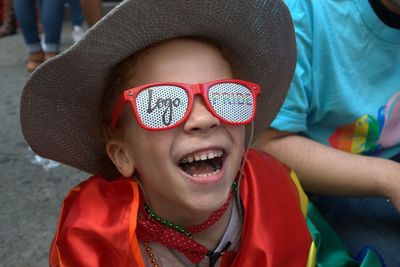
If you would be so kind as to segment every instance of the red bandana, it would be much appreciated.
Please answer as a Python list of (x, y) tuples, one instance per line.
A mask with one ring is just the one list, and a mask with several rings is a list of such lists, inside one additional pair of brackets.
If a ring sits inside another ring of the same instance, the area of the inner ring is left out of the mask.
[[(198, 263), (206, 256), (209, 251), (206, 247), (198, 243), (190, 236), (188, 236), (176, 229), (174, 229), (160, 223), (146, 212), (144, 208), (144, 202), (140, 206), (141, 212), (138, 217), (138, 223), (136, 232), (138, 239), (144, 242), (150, 242), (148, 241), (158, 242), (169, 248), (175, 249), (186, 256), (194, 264)], [(224, 214), (232, 200), (232, 192), (231, 192), (226, 202), (217, 210), (210, 215), (207, 220), (200, 224), (187, 229), (185, 230), (191, 234), (200, 232), (208, 228), (220, 219)]]

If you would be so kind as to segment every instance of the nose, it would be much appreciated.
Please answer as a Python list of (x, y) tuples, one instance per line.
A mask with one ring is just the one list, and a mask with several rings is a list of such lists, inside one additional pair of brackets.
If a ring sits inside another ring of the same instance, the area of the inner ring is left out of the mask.
[(195, 96), (193, 106), (190, 114), (188, 118), (184, 124), (184, 131), (193, 133), (194, 132), (203, 133), (207, 132), (212, 129), (216, 128), (220, 126), (220, 122), (207, 108), (203, 100), (200, 96)]

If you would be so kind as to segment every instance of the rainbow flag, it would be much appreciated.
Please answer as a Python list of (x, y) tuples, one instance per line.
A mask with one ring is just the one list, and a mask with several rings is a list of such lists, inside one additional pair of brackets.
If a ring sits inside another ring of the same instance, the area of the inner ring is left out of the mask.
[(379, 267), (385, 267), (384, 261), (376, 252), (373, 248), (366, 247), (358, 260), (353, 259), (342, 242), (333, 229), (326, 221), (313, 204), (313, 203), (309, 201), (307, 196), (303, 190), (297, 177), (294, 171), (291, 171), (290, 176), (296, 185), (299, 192), (301, 204), (301, 208), (307, 222), (307, 224), (313, 240), (309, 255), (308, 261), (306, 266), (309, 267), (317, 266), (334, 267), (342, 266)]

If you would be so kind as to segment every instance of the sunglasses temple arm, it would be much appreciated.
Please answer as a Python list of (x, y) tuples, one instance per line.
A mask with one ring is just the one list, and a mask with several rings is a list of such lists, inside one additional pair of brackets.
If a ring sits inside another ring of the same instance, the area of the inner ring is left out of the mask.
[(240, 169), (240, 173), (237, 181), (236, 200), (238, 201), (237, 205), (239, 210), (239, 214), (241, 215), (241, 218), (243, 218), (243, 207), (240, 200), (240, 185), (242, 178), (244, 170), (245, 163), (247, 159), (247, 156), (249, 152), (249, 150), (253, 141), (254, 135), (254, 121), (252, 121), (251, 124), (251, 130), (247, 145), (244, 152), (242, 162)]

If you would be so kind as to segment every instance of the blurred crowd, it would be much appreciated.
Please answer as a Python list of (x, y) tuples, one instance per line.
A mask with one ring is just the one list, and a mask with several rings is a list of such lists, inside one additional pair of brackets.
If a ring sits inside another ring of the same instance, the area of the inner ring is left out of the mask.
[(85, 31), (86, 27), (84, 24), (85, 19), (89, 28), (93, 25), (102, 17), (102, 0), (6, 0), (0, 0), (0, 15), (1, 19), (0, 38), (16, 34), (18, 28), (22, 34), (27, 48), (26, 68), (30, 73), (37, 68), (43, 62), (57, 55), (60, 51), (61, 30), (64, 17), (64, 9), (66, 4), (69, 6), (71, 26), (71, 35), (74, 42), (79, 41)]

